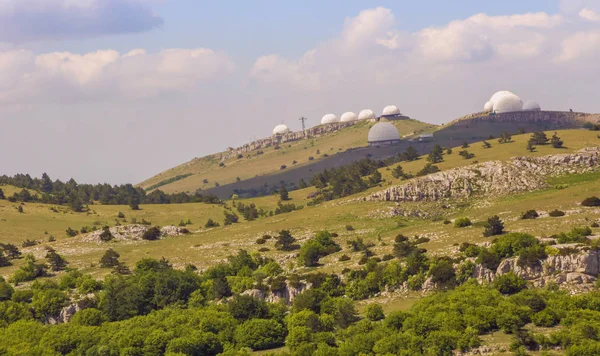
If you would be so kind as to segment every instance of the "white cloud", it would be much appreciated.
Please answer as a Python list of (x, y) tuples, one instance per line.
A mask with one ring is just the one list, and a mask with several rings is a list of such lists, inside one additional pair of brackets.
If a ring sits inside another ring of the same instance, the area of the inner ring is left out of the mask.
[(52, 39), (77, 38), (85, 38), (110, 34), (116, 34), (148, 31), (162, 25), (163, 19), (152, 11), (149, 0), (0, 0), (0, 42), (19, 42)]
[(394, 16), (390, 10), (382, 7), (376, 7), (378, 8), (363, 10), (355, 17), (346, 19), (341, 37), (343, 43), (347, 48), (354, 49), (369, 44), (375, 43), (377, 37), (384, 36), (389, 28), (393, 26), (395, 22)]
[(592, 55), (600, 53), (600, 31), (589, 31), (585, 32), (578, 32), (564, 39), (561, 44), (561, 52), (557, 59), (560, 62), (567, 62), (592, 56)]
[(597, 12), (591, 9), (587, 8), (583, 8), (579, 13), (580, 17), (586, 20), (595, 22), (600, 21), (600, 14)]
[(35, 55), (27, 51), (17, 51), (0, 53), (0, 101), (13, 102), (28, 97), (36, 100), (66, 98), (73, 93), (75, 102), (80, 96), (117, 98), (121, 96), (132, 97), (149, 97), (158, 95), (164, 92), (187, 90), (202, 82), (230, 72), (235, 68), (231, 59), (225, 55), (210, 49), (199, 49), (169, 49), (153, 54), (148, 54), (145, 50), (137, 49), (122, 55), (113, 50), (98, 51), (81, 55), (67, 52), (56, 52)]
[(255, 62), (251, 71), (251, 77), (259, 82), (270, 85), (277, 84), (291, 85), (304, 90), (318, 90), (320, 87), (320, 74), (311, 71), (311, 68), (314, 64), (316, 50), (312, 50), (305, 53), (298, 61), (291, 61), (276, 54), (263, 56), (259, 57)]

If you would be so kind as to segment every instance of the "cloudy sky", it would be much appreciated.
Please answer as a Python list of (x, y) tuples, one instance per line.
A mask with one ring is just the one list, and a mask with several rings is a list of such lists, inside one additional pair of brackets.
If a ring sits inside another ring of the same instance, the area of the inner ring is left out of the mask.
[(600, 0), (527, 0), (484, 1), (476, 0), (372, 1), (362, 0), (301, 1), (257, 0), (253, 1), (143, 0), (0, 0), (0, 174), (28, 173), (39, 176), (43, 171), (60, 180), (72, 177), (81, 182), (136, 183), (174, 165), (270, 134), (272, 127), (283, 122), (295, 130), (300, 128), (299, 116), (308, 116), (310, 126), (318, 123), (322, 115), (371, 108), (378, 113), (385, 105), (395, 104), (408, 116), (438, 124), (480, 109), (495, 90), (511, 90), (525, 99), (535, 99), (546, 109), (600, 112)]

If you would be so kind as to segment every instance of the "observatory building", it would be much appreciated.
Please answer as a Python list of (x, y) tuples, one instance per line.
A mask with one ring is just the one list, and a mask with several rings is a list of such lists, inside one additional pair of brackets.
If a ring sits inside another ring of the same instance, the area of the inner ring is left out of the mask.
[(369, 146), (387, 146), (399, 143), (401, 138), (397, 129), (392, 123), (386, 122), (379, 122), (374, 125), (370, 128), (368, 135), (368, 142)]
[(290, 130), (286, 125), (282, 124), (275, 126), (275, 128), (273, 130), (273, 135), (284, 135), (290, 132)]
[(336, 123), (340, 121), (338, 117), (336, 115), (332, 114), (327, 114), (322, 117), (321, 124), (327, 124)]
[(541, 106), (536, 102), (532, 100), (529, 100), (525, 102), (523, 106), (523, 111), (541, 111)]
[(381, 117), (390, 120), (398, 120), (402, 115), (400, 111), (397, 107), (393, 105), (388, 105), (390, 106), (387, 106), (383, 109)]
[(353, 112), (345, 112), (341, 117), (340, 122), (350, 122), (357, 121), (357, 117), (355, 113)]
[(365, 109), (360, 112), (358, 116), (358, 120), (376, 120), (376, 116), (373, 111), (369, 109)]

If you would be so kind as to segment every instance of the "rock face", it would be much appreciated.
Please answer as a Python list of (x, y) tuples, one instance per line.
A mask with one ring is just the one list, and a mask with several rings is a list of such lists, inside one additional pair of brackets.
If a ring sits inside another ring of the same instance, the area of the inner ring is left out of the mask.
[(572, 173), (583, 173), (591, 171), (599, 165), (600, 147), (595, 147), (582, 150), (572, 154), (562, 154), (539, 157), (517, 157), (505, 162), (497, 161), (492, 161), (465, 167), (457, 168), (414, 179), (405, 184), (388, 188), (370, 195), (366, 200), (383, 201), (434, 201), (451, 198), (465, 198), (475, 195), (488, 195), (497, 196), (540, 189), (546, 187), (546, 178), (550, 176)]
[(246, 290), (241, 294), (245, 295), (249, 295), (255, 298), (264, 300), (270, 303), (276, 303), (282, 301), (288, 305), (292, 303), (296, 296), (300, 294), (312, 286), (309, 284), (301, 283), (299, 287), (294, 287), (289, 284), (289, 282), (286, 282), (286, 286), (282, 291), (274, 293), (270, 292), (266, 294), (261, 290), (257, 289)]
[[(126, 240), (140, 240), (142, 236), (151, 226), (136, 224), (129, 224), (131, 225), (115, 226), (109, 229), (115, 240), (125, 241)], [(161, 237), (175, 236), (183, 234), (182, 229), (176, 226), (170, 225), (161, 228)], [(104, 230), (100, 229), (90, 233), (82, 239), (85, 241), (102, 243), (100, 236)]]
[(518, 257), (503, 260), (495, 271), (489, 270), (481, 265), (477, 265), (474, 270), (472, 277), (481, 282), (492, 282), (497, 276), (512, 272), (526, 280), (531, 281), (535, 287), (542, 287), (551, 282), (559, 284), (569, 284), (575, 286), (588, 285), (595, 282), (600, 272), (600, 251), (595, 250), (591, 250), (565, 256), (549, 256), (538, 265), (531, 267), (522, 267), (517, 265)]
[(329, 133), (354, 125), (360, 121), (351, 121), (349, 122), (341, 122), (318, 126), (310, 128), (305, 131), (290, 132), (283, 135), (276, 135), (266, 138), (257, 140), (236, 148), (232, 148), (218, 156), (219, 160), (224, 160), (238, 156), (240, 154), (244, 154), (249, 152), (276, 145), (303, 139), (306, 137), (317, 137)]

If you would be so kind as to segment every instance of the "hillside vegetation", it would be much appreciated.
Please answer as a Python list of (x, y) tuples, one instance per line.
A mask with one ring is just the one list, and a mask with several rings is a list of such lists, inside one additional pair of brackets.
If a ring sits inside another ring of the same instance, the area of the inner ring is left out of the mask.
[[(143, 188), (157, 187), (167, 193), (182, 192), (194, 192), (198, 189), (205, 189), (214, 187), (216, 183), (223, 185), (250, 178), (260, 175), (266, 175), (279, 172), (284, 164), (288, 169), (298, 165), (304, 165), (349, 149), (367, 146), (367, 138), (368, 130), (374, 124), (369, 122), (363, 122), (319, 137), (289, 142), (281, 145), (278, 150), (274, 146), (246, 153), (240, 158), (235, 157), (222, 161), (218, 158), (221, 154), (216, 154), (194, 159), (176, 167), (161, 173), (139, 184)], [(434, 130), (435, 126), (414, 120), (392, 121), (402, 135), (410, 135), (416, 131), (422, 132)], [(309, 162), (309, 157), (314, 158)]]
[[(516, 135), (500, 145), (497, 138), (444, 150), (434, 158), (426, 156), (380, 168), (381, 182), (372, 175), (363, 177), (368, 188), (356, 194), (318, 203), (319, 192), (330, 187), (311, 187), (253, 199), (230, 200), (220, 204), (197, 203), (140, 205), (140, 211), (125, 205), (89, 205), (87, 212), (75, 213), (66, 206), (0, 200), (0, 235), (3, 243), (14, 243), (25, 257), (11, 259), (8, 266), (0, 267), (0, 274), (13, 284), (0, 281), (0, 341), (0, 354), (41, 354), (42, 350), (53, 350), (49, 354), (160, 354), (164, 353), (245, 355), (254, 350), (273, 349), (298, 355), (419, 354), (450, 355), (454, 350), (527, 353), (540, 351), (582, 356), (599, 351), (596, 280), (600, 255), (600, 198), (600, 171), (549, 176), (541, 189), (506, 195), (467, 196), (462, 198), (412, 202), (364, 201), (370, 196), (389, 187), (410, 182), (429, 163), (443, 171), (489, 161), (505, 161), (517, 156), (542, 156), (571, 153), (586, 147), (597, 147), (600, 139), (595, 131), (563, 130), (555, 132), (563, 142), (561, 149), (545, 143), (526, 149), (532, 133)], [(43, 327), (70, 303), (80, 303), (84, 310), (75, 312), (71, 322), (61, 326)], [(6, 299), (1, 292), (14, 288), (32, 290), (29, 298), (15, 291)], [(124, 237), (102, 239), (102, 231), (123, 232)], [(6, 195), (18, 193), (21, 188), (2, 186)], [(103, 285), (91, 283), (85, 273), (105, 281)], [(55, 254), (78, 271), (70, 273)], [(117, 254), (107, 266), (107, 251)], [(124, 236), (131, 230), (139, 231), (138, 236)], [(67, 236), (68, 229), (80, 231), (74, 236)], [(170, 183), (181, 184), (195, 175)], [(44, 263), (53, 267), (42, 273)], [(38, 270), (37, 277), (25, 278)]]

